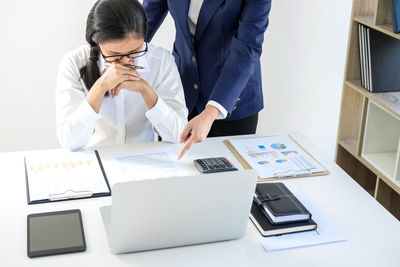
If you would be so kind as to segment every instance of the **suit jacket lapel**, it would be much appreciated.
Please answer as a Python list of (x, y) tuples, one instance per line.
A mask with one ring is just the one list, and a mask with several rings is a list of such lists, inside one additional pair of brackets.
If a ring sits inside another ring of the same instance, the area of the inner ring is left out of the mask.
[(197, 23), (195, 37), (195, 42), (197, 43), (200, 39), (206, 28), (208, 24), (220, 5), (225, 1), (223, 0), (204, 0), (203, 4), (201, 8)]

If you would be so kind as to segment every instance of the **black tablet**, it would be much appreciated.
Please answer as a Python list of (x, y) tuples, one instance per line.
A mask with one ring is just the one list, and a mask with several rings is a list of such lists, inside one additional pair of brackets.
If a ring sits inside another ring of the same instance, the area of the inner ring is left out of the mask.
[(71, 210), (43, 213), (27, 215), (27, 225), (28, 239), (27, 241), (28, 257), (35, 257), (77, 252), (86, 250), (86, 245), (83, 228), (81, 212), (77, 210)]

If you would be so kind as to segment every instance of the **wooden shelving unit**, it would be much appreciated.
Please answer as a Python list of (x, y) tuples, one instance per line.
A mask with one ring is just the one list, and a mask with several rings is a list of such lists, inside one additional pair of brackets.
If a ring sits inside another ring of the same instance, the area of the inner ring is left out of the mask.
[(336, 153), (336, 161), (348, 174), (400, 221), (400, 92), (372, 93), (361, 87), (361, 77), (359, 55), (358, 22), (387, 35), (400, 40), (400, 34), (393, 33), (391, 23), (390, 0), (353, 0), (353, 5), (348, 43), (345, 75), (342, 96)]

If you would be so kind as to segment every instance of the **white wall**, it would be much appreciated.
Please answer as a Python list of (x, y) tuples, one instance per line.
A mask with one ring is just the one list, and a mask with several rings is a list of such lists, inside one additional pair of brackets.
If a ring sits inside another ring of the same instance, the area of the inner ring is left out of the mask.
[(0, 112), (0, 151), (22, 150), (57, 147), (59, 146), (55, 133), (55, 110), (54, 91), (56, 83), (56, 74), (61, 57), (67, 52), (84, 43), (84, 37), (86, 17), (94, 1), (70, 0), (66, 1), (58, 0), (22, 0), (18, 1), (2, 0), (0, 4), (1, 15), (0, 20)]
[[(273, 0), (270, 25), (265, 37), (264, 51), (262, 57), (264, 96), (266, 108), (261, 112), (258, 133), (273, 133), (293, 131), (301, 131), (333, 158), (335, 145), (346, 48), (351, 5), (351, 1), (347, 0), (330, 1), (326, 0)], [(3, 13), (0, 17), (0, 51), (1, 55), (0, 74), (0, 151), (24, 150), (59, 147), (55, 134), (54, 93), (58, 64), (63, 54), (84, 43), (85, 19), (94, 1), (72, 0), (10, 1), (0, 1), (0, 9)], [(173, 20), (168, 16), (152, 42), (171, 50), (175, 32)]]
[(265, 36), (264, 47), (262, 58), (263, 87), (265, 104), (265, 108), (261, 113), (258, 133), (300, 131), (320, 148), (333, 160), (334, 157), (342, 88), (352, 1), (346, 0), (300, 0), (272, 0), (272, 7), (270, 19), (270, 25)]

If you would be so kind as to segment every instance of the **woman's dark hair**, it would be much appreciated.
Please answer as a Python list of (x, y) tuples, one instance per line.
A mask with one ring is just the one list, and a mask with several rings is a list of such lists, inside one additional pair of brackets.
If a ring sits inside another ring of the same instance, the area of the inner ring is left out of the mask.
[(120, 40), (124, 39), (131, 34), (136, 38), (145, 38), (147, 31), (147, 19), (145, 11), (141, 4), (136, 0), (98, 0), (94, 5), (90, 11), (87, 19), (86, 32), (86, 39), (90, 46), (90, 55), (88, 64), (80, 69), (80, 74), (87, 88), (90, 89), (100, 76), (100, 72), (97, 63), (99, 55), (99, 48), (98, 44), (104, 42), (114, 40)]

